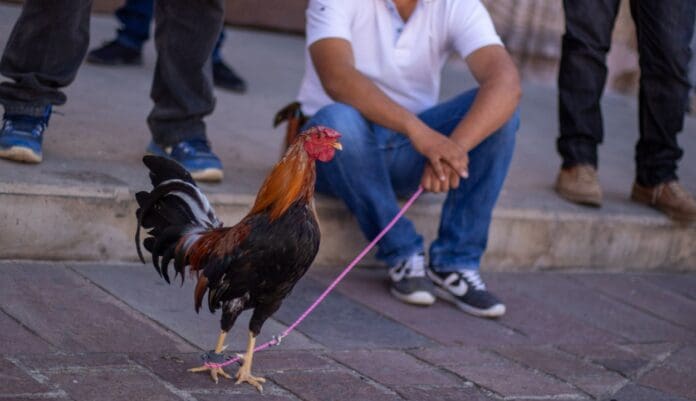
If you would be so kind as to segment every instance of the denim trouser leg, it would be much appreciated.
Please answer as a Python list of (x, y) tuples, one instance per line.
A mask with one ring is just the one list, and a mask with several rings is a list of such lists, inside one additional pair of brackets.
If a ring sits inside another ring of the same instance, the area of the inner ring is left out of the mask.
[(147, 120), (155, 142), (162, 146), (168, 146), (184, 140), (206, 138), (203, 118), (213, 111), (215, 103), (212, 85), (212, 70), (210, 62), (210, 55), (222, 28), (223, 16), (223, 0), (164, 0), (155, 2), (155, 17), (156, 21), (155, 40), (158, 56), (151, 93), (151, 97), (155, 104)]
[[(507, 175), (514, 149), (516, 132), (519, 125), (519, 116), (517, 111), (510, 120), (476, 147), (469, 152), (469, 178), (460, 181), (459, 188), (449, 191), (442, 210), (437, 239), (431, 244), (429, 252), (429, 264), (437, 271), (456, 271), (464, 269), (478, 269), (487, 245), (488, 235), (493, 210)], [(396, 193), (403, 194), (413, 192), (419, 184), (426, 161), (402, 135), (398, 138), (404, 144), (394, 150), (389, 158), (390, 170)], [(473, 103), (477, 90), (472, 90), (428, 110), (418, 115), (424, 122), (437, 131), (449, 136), (468, 111)]]
[[(360, 113), (352, 107), (341, 103), (336, 103), (320, 109), (309, 122), (308, 126), (323, 125), (334, 129), (341, 133), (341, 141), (344, 150), (337, 152), (335, 158), (329, 163), (317, 162), (317, 191), (341, 198), (356, 218), (365, 237), (371, 240), (380, 232), (399, 211), (398, 200), (392, 188), (385, 158), (386, 152), (383, 143), (373, 130), (374, 126), (364, 119)], [(404, 260), (413, 254), (424, 250), (422, 237), (417, 233), (411, 221), (404, 217), (398, 221), (390, 232), (386, 234), (379, 243), (377, 257), (389, 265), (394, 265)]]
[(222, 62), (222, 57), (220, 51), (223, 43), (225, 39), (225, 32), (224, 27), (223, 27), (217, 40), (214, 47), (211, 57), (212, 57), (212, 61), (213, 63), (217, 63)]
[[(341, 198), (357, 218), (364, 235), (371, 240), (400, 211), (396, 196), (406, 196), (417, 190), (427, 160), (416, 151), (405, 136), (368, 122), (354, 108), (341, 104), (334, 104), (321, 109), (307, 125), (326, 125), (342, 133), (343, 149), (331, 163), (317, 163), (317, 190)], [(518, 115), (470, 153), (470, 179), (463, 181), (457, 190), (450, 191), (442, 213), (439, 237), (431, 247), (431, 264), (440, 269), (476, 268), (485, 249), (491, 213), (506, 174), (514, 147), (514, 136), (518, 123)], [(403, 217), (380, 242), (377, 257), (392, 266), (415, 253), (423, 250), (423, 240), (409, 220)], [(449, 135), (469, 109), (477, 92), (473, 90), (424, 112), (419, 117), (428, 125), (444, 134)]]
[(696, 12), (696, 0), (648, 1), (631, 0), (631, 12), (635, 22), (640, 56), (639, 64), (641, 69), (639, 99), (639, 112), (640, 138), (636, 146), (636, 180), (640, 185), (651, 186), (676, 179), (677, 163), (683, 153), (677, 142), (677, 135), (683, 128), (689, 93), (688, 65), (691, 54), (690, 46)]
[(150, 27), (153, 16), (154, 0), (126, 0), (123, 6), (116, 10), (115, 14), (121, 25), (117, 32), (117, 41), (124, 46), (137, 50), (141, 50), (144, 43), (149, 39), (150, 33)]
[(560, 133), (557, 143), (557, 148), (563, 160), (563, 167), (567, 168), (579, 164), (590, 164), (597, 166), (597, 146), (603, 141), (603, 125), (600, 102), (607, 76), (606, 55), (610, 48), (612, 32), (621, 0), (564, 0), (566, 30), (562, 40), (562, 51), (558, 79), (558, 98)]
[(14, 81), (0, 83), (0, 102), (8, 113), (38, 116), (44, 115), (46, 106), (50, 104), (59, 105), (66, 103), (66, 96), (61, 90), (73, 81), (87, 49), (89, 41), (89, 19), (92, 0), (53, 0), (49, 1), (25, 0), (21, 13), (11, 33), (0, 62), (0, 73)]

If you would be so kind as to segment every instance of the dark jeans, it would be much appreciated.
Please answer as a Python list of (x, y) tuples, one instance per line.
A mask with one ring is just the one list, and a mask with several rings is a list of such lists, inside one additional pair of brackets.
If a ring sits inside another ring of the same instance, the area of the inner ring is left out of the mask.
[[(213, 111), (215, 103), (212, 90), (212, 76), (210, 64), (210, 54), (222, 28), (223, 0), (163, 0), (155, 3), (156, 32), (155, 39), (158, 56), (151, 93), (154, 106), (148, 118), (148, 123), (156, 143), (166, 146), (185, 140), (205, 137), (204, 117)], [(66, 95), (60, 90), (72, 82), (87, 50), (89, 39), (89, 23), (91, 0), (25, 0), (21, 14), (12, 31), (0, 63), (0, 73), (14, 81), (0, 83), (0, 102), (8, 113), (41, 116), (47, 104), (60, 105), (66, 103)]]
[[(121, 28), (117, 32), (117, 41), (124, 46), (135, 49), (140, 51), (143, 45), (150, 37), (150, 26), (153, 16), (154, 0), (127, 0), (123, 6), (116, 10), (115, 15), (121, 24)], [(212, 55), (213, 62), (221, 62), (220, 49), (224, 40), (225, 36), (224, 30), (222, 30), (213, 50)]]
[[(630, 5), (636, 28), (641, 71), (639, 101), (640, 138), (636, 146), (636, 179), (639, 184), (650, 186), (676, 179), (677, 162), (683, 153), (677, 142), (677, 134), (682, 130), (689, 92), (688, 65), (691, 55), (690, 42), (694, 29), (694, 19), (696, 15), (696, 0), (645, 1), (631, 0)], [(597, 145), (603, 141), (603, 124), (600, 106), (600, 100), (607, 76), (606, 55), (610, 47), (611, 35), (621, 0), (564, 0), (566, 28), (562, 43), (562, 55), (558, 80), (560, 135), (556, 146), (563, 159), (563, 168), (587, 163), (597, 166)]]

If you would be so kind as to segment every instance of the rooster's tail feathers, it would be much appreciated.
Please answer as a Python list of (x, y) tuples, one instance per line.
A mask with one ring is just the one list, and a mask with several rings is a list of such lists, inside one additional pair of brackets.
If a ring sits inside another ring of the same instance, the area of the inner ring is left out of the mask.
[[(182, 250), (177, 248), (177, 244), (182, 237), (193, 233), (221, 227), (222, 224), (215, 214), (207, 198), (198, 188), (188, 172), (180, 165), (174, 161), (162, 157), (152, 156), (145, 156), (143, 161), (150, 170), (150, 177), (154, 187), (150, 192), (143, 191), (136, 194), (136, 199), (140, 208), (135, 212), (138, 219), (138, 226), (135, 238), (138, 255), (144, 263), (144, 259), (140, 245), (140, 227), (147, 229), (150, 236), (142, 242), (146, 249), (152, 253), (153, 265), (161, 276), (168, 282), (167, 266), (173, 258), (179, 259), (178, 253), (184, 252), (191, 245), (188, 240)], [(176, 274), (183, 274), (183, 266), (175, 264)]]

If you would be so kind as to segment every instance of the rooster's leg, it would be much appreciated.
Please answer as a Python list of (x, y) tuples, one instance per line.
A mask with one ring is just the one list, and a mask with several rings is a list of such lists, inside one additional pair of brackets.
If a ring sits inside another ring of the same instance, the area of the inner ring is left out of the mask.
[(261, 377), (256, 377), (251, 374), (251, 370), (255, 345), (256, 340), (254, 334), (250, 330), (249, 334), (249, 338), (245, 355), (243, 357), (243, 363), (236, 374), (237, 384), (245, 382), (250, 384), (256, 388), (261, 393), (263, 389), (262, 385), (266, 380)]
[[(210, 366), (202, 365), (204, 366), (189, 369), (188, 372), (196, 372), (209, 371), (212, 379), (216, 383), (218, 383), (218, 375), (222, 376), (228, 379), (231, 379), (231, 376), (225, 372), (222, 368), (208, 367)], [(225, 348), (224, 343), (227, 333), (226, 331), (221, 331), (220, 335), (217, 342), (214, 352), (218, 354), (222, 353)]]

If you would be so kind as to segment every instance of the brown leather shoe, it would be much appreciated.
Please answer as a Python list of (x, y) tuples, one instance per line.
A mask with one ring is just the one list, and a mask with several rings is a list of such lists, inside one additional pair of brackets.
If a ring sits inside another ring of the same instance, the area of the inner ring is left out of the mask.
[(677, 180), (664, 183), (651, 187), (645, 187), (638, 184), (634, 183), (631, 195), (631, 200), (651, 206), (663, 212), (676, 221), (689, 223), (696, 221), (696, 201)]
[(555, 186), (556, 192), (562, 197), (572, 202), (595, 207), (600, 207), (602, 200), (602, 191), (598, 180), (597, 171), (592, 165), (586, 164), (581, 164), (565, 169), (561, 169), (557, 178)]

